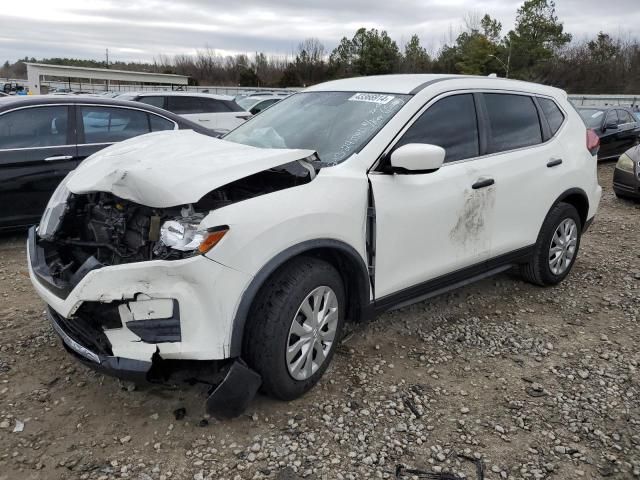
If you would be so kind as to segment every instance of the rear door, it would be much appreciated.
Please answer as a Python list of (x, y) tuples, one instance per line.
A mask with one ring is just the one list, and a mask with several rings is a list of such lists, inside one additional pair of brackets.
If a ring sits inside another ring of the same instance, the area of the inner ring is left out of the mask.
[(234, 129), (245, 121), (251, 116), (251, 113), (245, 111), (234, 102), (220, 99), (203, 97), (201, 98), (204, 110), (212, 115), (213, 120), (215, 123), (215, 128), (227, 131)]
[[(565, 118), (561, 111), (556, 113), (553, 134), (549, 133), (549, 127), (533, 96), (511, 92), (497, 93), (482, 93), (483, 122), (487, 133), (488, 155), (479, 162), (479, 175), (494, 180), (495, 190), (495, 214), (491, 236), (491, 257), (496, 258), (505, 255), (517, 255), (519, 250), (534, 244), (549, 207), (563, 190), (562, 184), (566, 178), (567, 163), (562, 162), (566, 152), (555, 135)], [(554, 109), (560, 110), (553, 101)]]
[(76, 119), (78, 130), (79, 143), (78, 148), (78, 158), (83, 159), (108, 146), (133, 137), (156, 131), (177, 128), (175, 123), (163, 117), (140, 110), (115, 106), (95, 105), (78, 105)]
[(167, 95), (167, 110), (184, 117), (203, 126), (204, 127), (213, 129), (216, 128), (216, 119), (215, 114), (206, 111), (201, 97), (184, 95)]
[(75, 132), (71, 105), (48, 105), (22, 108), (3, 113), (0, 117), (0, 201), (0, 228), (33, 224), (38, 222), (52, 193), (63, 178), (78, 164)]

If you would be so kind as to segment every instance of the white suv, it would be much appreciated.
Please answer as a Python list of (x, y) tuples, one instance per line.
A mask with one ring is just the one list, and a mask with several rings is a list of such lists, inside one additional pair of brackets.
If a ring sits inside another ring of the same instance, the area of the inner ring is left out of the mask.
[(96, 153), (67, 178), (53, 196), (37, 231), (32, 229), (29, 241), (30, 272), (34, 287), (49, 306), (50, 319), (69, 350), (91, 365), (118, 375), (151, 375), (172, 360), (215, 360), (229, 371), (218, 391), (252, 394), (261, 380), (264, 392), (281, 399), (293, 399), (310, 389), (327, 369), (346, 321), (362, 321), (394, 307), (405, 305), (511, 268), (518, 268), (527, 281), (547, 287), (565, 279), (577, 257), (581, 236), (596, 214), (601, 194), (596, 175), (597, 136), (588, 131), (562, 91), (540, 85), (502, 79), (443, 75), (395, 75), (339, 80), (315, 86), (281, 101), (219, 140), (187, 131), (158, 132), (132, 139)]
[(163, 92), (129, 93), (117, 97), (122, 100), (137, 101), (168, 110), (175, 114), (182, 116), (207, 128), (216, 130), (225, 133), (245, 122), (252, 114), (246, 111), (235, 102), (234, 98), (230, 96), (187, 92), (165, 91)]

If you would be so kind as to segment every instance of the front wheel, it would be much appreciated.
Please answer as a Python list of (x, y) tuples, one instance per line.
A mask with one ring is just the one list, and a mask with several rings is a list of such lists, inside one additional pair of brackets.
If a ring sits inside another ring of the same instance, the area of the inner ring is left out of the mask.
[(576, 259), (580, 244), (582, 229), (582, 223), (576, 208), (572, 205), (561, 202), (556, 205), (548, 214), (543, 224), (537, 240), (531, 260), (521, 268), (521, 274), (526, 281), (543, 286), (548, 286), (560, 283), (569, 273)]
[(249, 365), (262, 376), (263, 390), (270, 396), (284, 400), (297, 398), (312, 388), (319, 380), (330, 362), (341, 334), (345, 309), (344, 286), (340, 275), (332, 265), (322, 260), (309, 257), (300, 257), (287, 264), (273, 275), (259, 293), (252, 307), (244, 335), (243, 356)]

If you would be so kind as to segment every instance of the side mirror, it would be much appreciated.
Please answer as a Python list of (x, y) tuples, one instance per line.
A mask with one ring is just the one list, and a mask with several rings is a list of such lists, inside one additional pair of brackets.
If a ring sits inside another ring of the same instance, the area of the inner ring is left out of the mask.
[(253, 115), (255, 115), (261, 111), (261, 109), (257, 107), (251, 108), (249, 112)]
[(444, 161), (446, 153), (444, 148), (435, 145), (414, 143), (404, 145), (395, 150), (391, 154), (390, 162), (394, 171), (398, 173), (427, 173), (439, 169), (442, 165)]
[(603, 131), (612, 130), (616, 130), (618, 129), (618, 125), (615, 123), (608, 123), (603, 127)]

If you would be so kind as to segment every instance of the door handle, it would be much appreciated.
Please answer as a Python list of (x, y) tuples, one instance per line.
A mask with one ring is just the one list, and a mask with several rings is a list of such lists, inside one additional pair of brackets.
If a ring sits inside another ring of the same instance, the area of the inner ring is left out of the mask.
[(480, 179), (475, 183), (472, 185), (472, 189), (479, 189), (487, 187), (493, 185), (495, 182), (493, 178), (488, 178), (484, 179)]
[(206, 119), (207, 118), (203, 119), (198, 119), (198, 121), (203, 122), (209, 122), (210, 120), (211, 119)]
[(557, 166), (561, 164), (562, 164), (563, 160), (558, 158), (553, 158), (555, 159), (551, 159), (547, 164), (547, 167), (550, 168)]
[(60, 155), (56, 156), (53, 156), (44, 158), (44, 161), (50, 162), (59, 161), (70, 160), (74, 158), (73, 156), (69, 155)]

